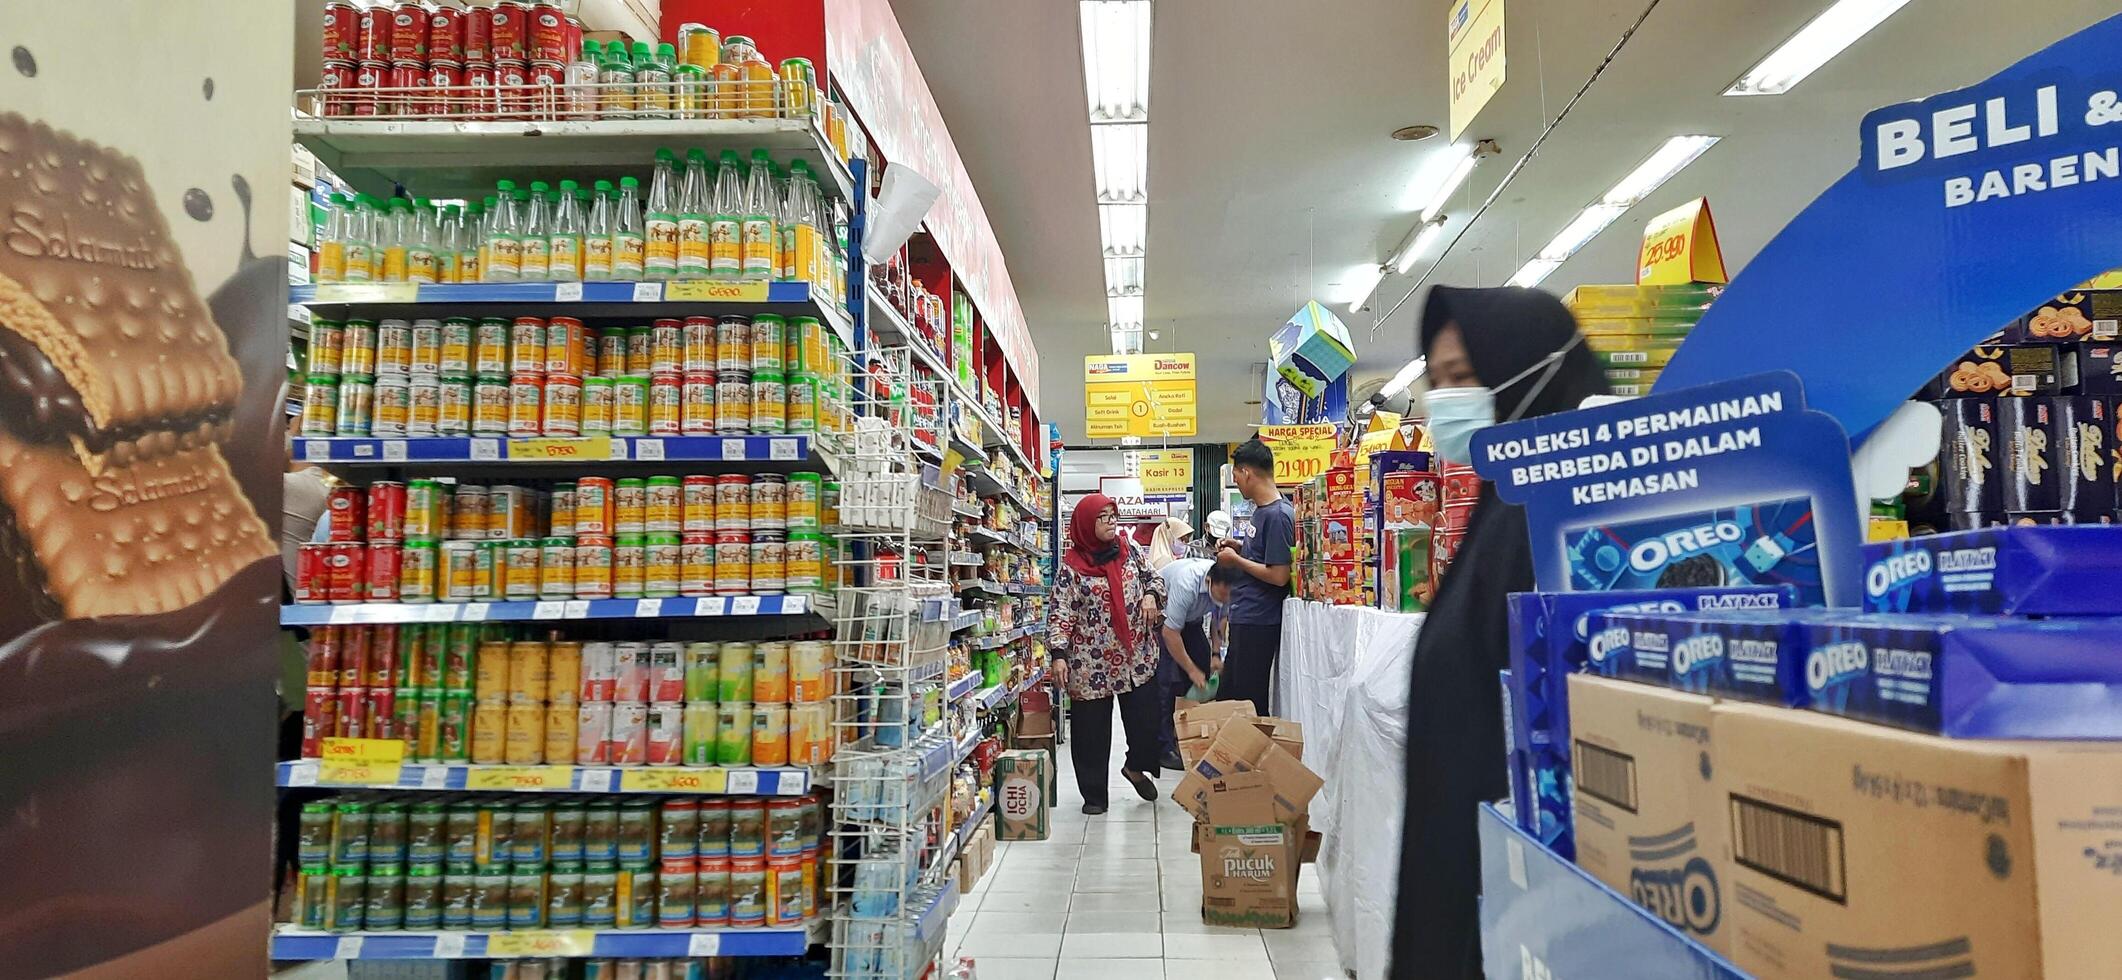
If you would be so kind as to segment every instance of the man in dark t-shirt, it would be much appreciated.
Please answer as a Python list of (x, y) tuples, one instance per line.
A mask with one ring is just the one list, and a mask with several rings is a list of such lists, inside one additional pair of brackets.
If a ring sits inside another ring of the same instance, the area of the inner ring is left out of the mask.
[(1259, 714), (1268, 716), (1274, 666), (1279, 650), (1283, 601), (1288, 597), (1295, 528), (1292, 507), (1281, 495), (1273, 480), (1273, 451), (1256, 438), (1239, 446), (1232, 455), (1233, 478), (1244, 497), (1256, 506), (1251, 518), (1252, 534), (1241, 544), (1226, 542), (1219, 547), (1217, 561), (1246, 573), (1233, 585), (1229, 613), (1229, 648), (1218, 696), (1218, 700), (1251, 700)]

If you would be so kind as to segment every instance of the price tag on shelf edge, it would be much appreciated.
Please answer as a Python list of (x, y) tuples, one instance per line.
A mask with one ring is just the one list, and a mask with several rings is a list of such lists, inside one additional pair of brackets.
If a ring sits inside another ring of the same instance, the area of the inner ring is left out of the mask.
[(665, 459), (665, 446), (662, 439), (654, 438), (636, 438), (634, 442), (633, 452), (635, 460), (648, 461), (659, 461)]
[(661, 616), (662, 599), (658, 598), (637, 600), (634, 613), (636, 618), (651, 618)]
[(331, 448), (329, 443), (318, 439), (309, 439), (304, 442), (303, 453), (305, 461), (314, 462), (329, 461), (331, 454)]
[(714, 932), (694, 933), (688, 939), (687, 956), (694, 957), (713, 957), (719, 955), (720, 934)]
[(563, 619), (588, 619), (590, 600), (566, 600), (564, 604)]
[(434, 623), (438, 622), (445, 623), (455, 621), (459, 610), (459, 606), (437, 603), (424, 608), (422, 617), (425, 622)]
[(463, 606), (460, 622), (477, 622), (484, 621), (490, 613), (490, 603), (470, 603)]
[(727, 777), (726, 792), (733, 794), (756, 794), (759, 790), (760, 775), (758, 771), (747, 769), (736, 769), (729, 772)]
[(317, 785), (319, 764), (314, 760), (303, 760), (291, 764), (289, 768), (288, 785), (292, 787), (305, 787)]
[(579, 770), (579, 790), (583, 792), (606, 793), (613, 789), (614, 770), (606, 768), (586, 768)]
[(643, 281), (634, 283), (632, 302), (660, 302), (663, 298), (663, 283), (652, 281)]
[(499, 958), (585, 956), (590, 954), (595, 934), (589, 930), (539, 930), (514, 932), (496, 932), (488, 935), (487, 956)]
[(769, 440), (769, 459), (777, 461), (793, 461), (800, 458), (798, 453), (799, 441), (794, 439), (786, 439), (776, 438)]
[(562, 601), (553, 600), (549, 601), (538, 601), (534, 604), (531, 619), (536, 620), (561, 619), (566, 606)]
[(579, 282), (561, 282), (555, 284), (554, 301), (559, 302), (580, 302), (583, 298), (583, 285)]
[(722, 460), (727, 461), (743, 461), (747, 459), (747, 448), (743, 437), (725, 437), (722, 446)]
[(735, 616), (747, 616), (758, 615), (760, 602), (759, 596), (741, 596), (732, 598), (729, 614)]
[(439, 765), (426, 765), (421, 768), (420, 788), (428, 790), (439, 790), (447, 787), (448, 767)]
[(501, 457), (501, 440), (491, 438), (474, 438), (469, 441), (469, 458), (474, 461), (498, 461)]
[(335, 951), (334, 959), (347, 960), (360, 958), (362, 951), (365, 937), (357, 936), (341, 936), (338, 941)]
[(439, 959), (452, 959), (464, 957), (467, 933), (446, 931), (436, 934), (433, 957)]
[(387, 462), (404, 462), (407, 458), (407, 443), (403, 440), (390, 439), (382, 441), (382, 459)]

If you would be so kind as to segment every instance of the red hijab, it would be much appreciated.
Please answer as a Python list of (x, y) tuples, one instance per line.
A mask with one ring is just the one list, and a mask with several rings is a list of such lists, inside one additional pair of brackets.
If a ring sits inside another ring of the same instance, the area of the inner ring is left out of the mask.
[(1115, 508), (1114, 502), (1101, 493), (1093, 493), (1079, 499), (1070, 516), (1069, 527), (1070, 548), (1062, 556), (1071, 569), (1086, 577), (1103, 577), (1108, 583), (1110, 617), (1115, 631), (1127, 651), (1133, 651), (1135, 642), (1123, 587), (1129, 553), (1126, 535), (1120, 533), (1111, 543), (1098, 540), (1095, 527), (1098, 516), (1106, 510)]

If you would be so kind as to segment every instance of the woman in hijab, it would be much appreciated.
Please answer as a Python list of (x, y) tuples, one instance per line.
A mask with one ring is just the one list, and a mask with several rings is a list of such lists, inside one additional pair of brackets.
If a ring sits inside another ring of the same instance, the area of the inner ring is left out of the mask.
[(1148, 562), (1152, 570), (1160, 572), (1172, 561), (1185, 556), (1187, 551), (1187, 540), (1192, 534), (1192, 528), (1185, 522), (1175, 517), (1167, 517), (1156, 528), (1149, 549)]
[[(1502, 502), (1485, 482), (1465, 539), (1441, 583), (1416, 643), (1408, 701), (1405, 818), (1391, 968), (1393, 978), (1482, 978), (1478, 916), (1480, 882), (1476, 805), (1505, 796), (1507, 782), (1498, 672), (1507, 665), (1507, 594), (1535, 588), (1526, 517), (1521, 507)], [(1449, 462), (1470, 462), (1469, 441), (1486, 425), (1574, 410), (1585, 398), (1607, 392), (1596, 358), (1584, 346), (1571, 313), (1551, 294), (1518, 287), (1471, 289), (1438, 286), (1427, 297), (1419, 335), (1431, 389), (1428, 395), (1429, 431), (1436, 455)]]
[(1162, 578), (1151, 570), (1142, 553), (1119, 532), (1116, 506), (1103, 494), (1093, 493), (1079, 500), (1069, 518), (1069, 545), (1055, 578), (1049, 602), (1048, 640), (1054, 663), (1070, 697), (1071, 753), (1086, 815), (1106, 813), (1113, 710), (1116, 700), (1128, 743), (1121, 774), (1145, 801), (1158, 796), (1151, 780), (1160, 770), (1159, 696), (1152, 682), (1160, 660), (1158, 627), (1165, 594)]

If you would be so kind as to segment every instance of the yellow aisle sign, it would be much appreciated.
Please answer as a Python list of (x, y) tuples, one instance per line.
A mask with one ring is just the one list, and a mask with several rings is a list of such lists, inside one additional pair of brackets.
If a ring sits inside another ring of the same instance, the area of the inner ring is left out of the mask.
[(1450, 139), (1455, 141), (1505, 81), (1505, 39), (1504, 0), (1459, 0), (1449, 9), (1447, 31)]
[(1142, 450), (1135, 454), (1137, 461), (1136, 473), (1145, 494), (1178, 494), (1191, 492), (1194, 479), (1194, 458), (1192, 449), (1168, 449), (1164, 450)]
[(1728, 280), (1706, 198), (1698, 198), (1650, 219), (1645, 228), (1637, 281), (1637, 285), (1662, 285), (1696, 283), (1724, 283)]
[(1323, 473), (1329, 465), (1335, 445), (1335, 427), (1329, 423), (1303, 425), (1264, 425), (1259, 428), (1257, 435), (1274, 453), (1275, 469), (1274, 479), (1277, 485), (1288, 486), (1302, 484)]
[(1177, 354), (1086, 356), (1085, 362), (1086, 437), (1093, 438), (1174, 436), (1185, 437), (1196, 435), (1196, 390), (1195, 355)]

